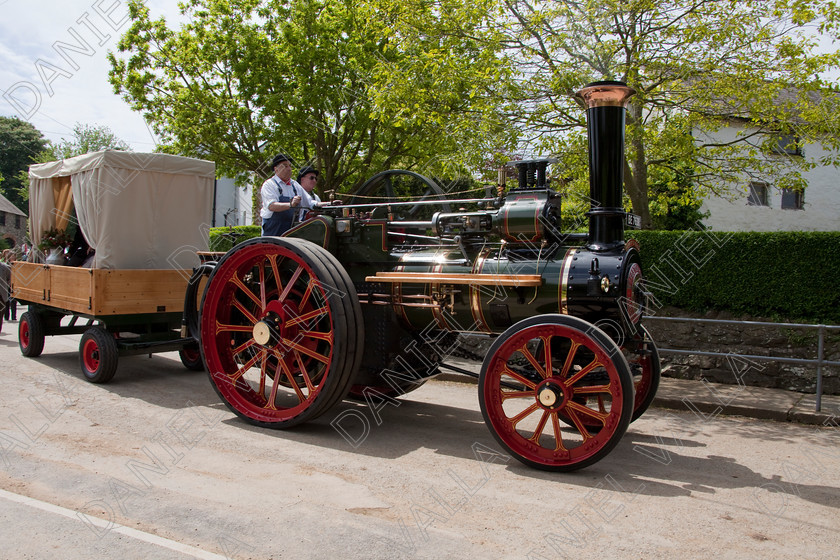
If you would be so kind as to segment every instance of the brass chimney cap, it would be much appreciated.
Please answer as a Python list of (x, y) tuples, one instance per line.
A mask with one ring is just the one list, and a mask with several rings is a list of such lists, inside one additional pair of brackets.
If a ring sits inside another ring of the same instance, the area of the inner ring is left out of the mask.
[(612, 106), (615, 107), (626, 107), (630, 97), (631, 97), (637, 92), (621, 81), (602, 81), (592, 83), (578, 91), (574, 96), (583, 101), (587, 109), (591, 108)]

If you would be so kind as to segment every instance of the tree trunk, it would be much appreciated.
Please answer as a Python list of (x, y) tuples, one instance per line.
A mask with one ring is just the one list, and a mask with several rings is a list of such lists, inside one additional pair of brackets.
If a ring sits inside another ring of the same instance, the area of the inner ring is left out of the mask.
[(632, 161), (625, 157), (625, 169), (624, 186), (631, 201), (633, 213), (641, 217), (641, 229), (652, 229), (652, 222), (649, 205), (647, 178), (648, 179), (645, 148), (643, 140), (642, 117), (642, 105), (632, 104), (627, 108), (631, 115), (632, 122), (637, 124), (632, 128), (629, 139), (635, 155)]
[(252, 225), (261, 225), (262, 220), (260, 213), (262, 203), (261, 202), (261, 196), (260, 192), (261, 186), (264, 181), (259, 174), (254, 177), (256, 177), (259, 183), (251, 186), (252, 216)]

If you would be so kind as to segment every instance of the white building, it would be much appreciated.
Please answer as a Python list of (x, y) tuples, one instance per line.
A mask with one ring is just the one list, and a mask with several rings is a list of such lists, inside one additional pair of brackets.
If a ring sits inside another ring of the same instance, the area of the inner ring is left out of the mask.
[(213, 226), (218, 227), (245, 225), (253, 225), (252, 201), (250, 188), (237, 187), (233, 179), (224, 177), (216, 180), (215, 188)]
[[(710, 213), (702, 224), (717, 231), (840, 231), (840, 169), (830, 166), (818, 165), (811, 170), (803, 171), (802, 176), (808, 186), (801, 192), (784, 190), (762, 181), (752, 181), (745, 177), (742, 187), (726, 196), (709, 195), (704, 201), (700, 211)], [(805, 158), (809, 161), (816, 161), (829, 154), (818, 144), (806, 144), (800, 149), (793, 148), (788, 138), (779, 138), (779, 154), (771, 157)], [(721, 142), (734, 141), (743, 128), (734, 125), (722, 129), (714, 134), (714, 139)]]

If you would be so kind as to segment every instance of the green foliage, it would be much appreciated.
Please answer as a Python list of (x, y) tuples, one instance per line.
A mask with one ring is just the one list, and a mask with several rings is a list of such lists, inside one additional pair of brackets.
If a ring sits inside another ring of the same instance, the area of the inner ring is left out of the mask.
[(700, 211), (703, 202), (692, 184), (693, 166), (676, 163), (667, 167), (663, 166), (655, 169), (648, 179), (648, 196), (653, 228), (657, 230), (684, 230), (702, 226), (701, 220), (709, 215)]
[(41, 235), (41, 240), (37, 247), (41, 251), (48, 251), (55, 248), (66, 248), (72, 243), (73, 237), (65, 230), (59, 230), (55, 228), (52, 228), (44, 231)]
[(22, 196), (21, 190), (28, 192), (28, 167), (41, 152), (45, 150), (48, 143), (41, 133), (29, 123), (16, 118), (0, 117), (0, 178), (0, 192), (21, 211), (28, 213), (28, 197)]
[(788, 319), (840, 323), (840, 291), (831, 271), (840, 269), (840, 232), (716, 232), (704, 231), (638, 231), (627, 234), (640, 242), (645, 279), (656, 300), (653, 309), (663, 306), (674, 306), (695, 311), (715, 309), (760, 316), (779, 316)]
[[(653, 227), (655, 214), (670, 215), (651, 188), (655, 185), (673, 194), (675, 179), (686, 196), (669, 197), (666, 207), (689, 206), (710, 192), (723, 195), (743, 185), (746, 176), (783, 188), (804, 188), (802, 173), (817, 164), (813, 159), (780, 156), (772, 149), (780, 134), (792, 135), (803, 141), (819, 141), (829, 148), (840, 149), (840, 102), (833, 85), (815, 77), (840, 69), (840, 53), (819, 54), (814, 32), (822, 32), (824, 38), (837, 37), (840, 18), (836, 3), (819, 0), (742, 0), (718, 1), (674, 0), (663, 2), (640, 0), (557, 1), (536, 4), (522, 0), (507, 1), (515, 25), (510, 27), (511, 55), (527, 65), (520, 84), (521, 106), (519, 117), (537, 146), (560, 157), (567, 167), (566, 175), (577, 178), (570, 186), (586, 194), (586, 163), (578, 148), (585, 133), (585, 115), (572, 95), (580, 87), (595, 80), (621, 80), (637, 91), (628, 108), (626, 188), (634, 213), (641, 215), (644, 229)], [(839, 150), (819, 163), (837, 165)]]
[[(16, 189), (16, 193), (24, 203), (28, 206), (29, 194), (29, 184), (28, 165), (27, 168), (18, 173), (17, 178), (19, 185)], [(47, 148), (31, 158), (30, 165), (35, 164), (51, 162), (56, 160), (54, 149), (50, 142), (47, 142)]]
[(116, 136), (107, 126), (76, 123), (73, 129), (73, 139), (61, 141), (52, 148), (52, 160), (64, 159), (97, 151), (109, 149), (115, 150), (132, 151), (127, 143)]
[(231, 249), (235, 244), (261, 235), (261, 226), (247, 225), (245, 226), (235, 226), (211, 228), (209, 234), (209, 246), (211, 251), (225, 252)]
[[(120, 139), (106, 126), (76, 123), (73, 129), (73, 140), (62, 139), (57, 145), (46, 141), (46, 147), (32, 157), (29, 164), (45, 163), (97, 151), (108, 149), (132, 151), (127, 143)], [(15, 189), (16, 194), (24, 203), (28, 203), (29, 195), (29, 188), (28, 165), (27, 168), (20, 171), (16, 177), (18, 184)]]
[(172, 152), (215, 160), (219, 174), (246, 180), (251, 172), (266, 178), (272, 172), (266, 163), (277, 152), (289, 153), (298, 165), (311, 162), (320, 170), (319, 186), (350, 193), (375, 172), (388, 168), (424, 169), (427, 174), (442, 173), (449, 165), (470, 162), (487, 143), (511, 142), (512, 134), (502, 134), (495, 88), (504, 61), (483, 25), (495, 0), (479, 0), (467, 6), (460, 2), (429, 3), (424, 1), (400, 2), (389, 0), (192, 0), (180, 4), (188, 22), (177, 29), (152, 16), (146, 4), (136, 1), (129, 2), (130, 26), (118, 44), (119, 53), (109, 53), (111, 85), (153, 126)]
[(655, 191), (651, 193), (657, 195), (656, 201), (651, 201), (652, 226), (658, 230), (670, 231), (683, 230), (696, 224), (702, 224), (702, 220), (708, 217), (709, 213), (700, 211), (702, 201), (693, 200), (689, 203), (682, 203), (680, 198), (671, 198), (666, 195), (662, 196)]
[(502, 54), (503, 36), (491, 27), (502, 15), (501, 3), (491, 0), (479, 0), (467, 3), (457, 0), (430, 2), (426, 0), (379, 0), (368, 3), (369, 17), (383, 20), (382, 31), (386, 39), (381, 60), (372, 70), (371, 92), (375, 117), (403, 129), (422, 132), (421, 142), (439, 142), (438, 159), (470, 164), (474, 168), (486, 159), (487, 155), (511, 147), (519, 132), (504, 119), (502, 111), (508, 109), (503, 101), (511, 97), (512, 66)]

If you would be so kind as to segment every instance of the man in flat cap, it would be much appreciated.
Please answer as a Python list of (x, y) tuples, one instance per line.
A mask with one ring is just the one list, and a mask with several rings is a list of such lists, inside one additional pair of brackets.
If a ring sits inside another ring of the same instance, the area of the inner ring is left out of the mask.
[(291, 179), (292, 169), (291, 158), (284, 154), (278, 154), (272, 159), (273, 176), (264, 182), (261, 188), (262, 206), (260, 212), (262, 220), (262, 236), (279, 236), (292, 226), (296, 214), (301, 205), (301, 193), (305, 194), (300, 185), (295, 181)]
[(314, 190), (317, 183), (318, 170), (310, 166), (305, 166), (300, 169), (297, 177), (297, 181), (301, 186), (304, 192), (301, 203), (300, 219), (301, 221), (305, 218), (305, 214), (310, 210), (320, 207), (322, 204), (320, 198)]

